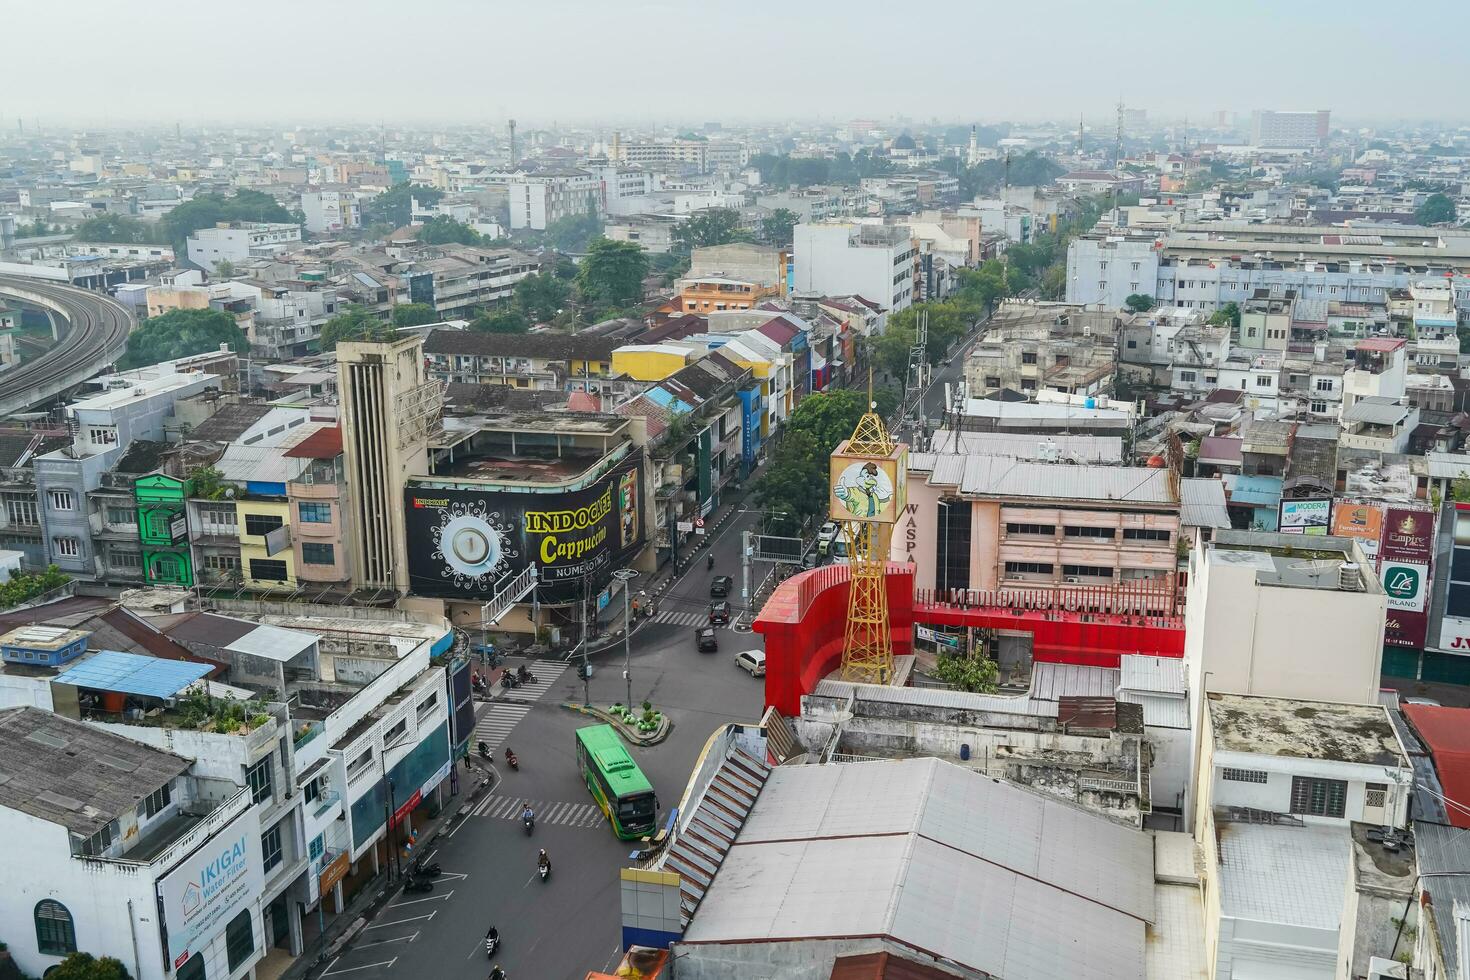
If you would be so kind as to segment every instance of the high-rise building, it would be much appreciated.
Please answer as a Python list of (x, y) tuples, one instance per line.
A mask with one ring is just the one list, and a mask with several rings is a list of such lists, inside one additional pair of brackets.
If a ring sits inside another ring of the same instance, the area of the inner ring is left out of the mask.
[(1252, 115), (1251, 144), (1258, 147), (1279, 148), (1304, 148), (1325, 145), (1330, 131), (1330, 110), (1293, 111), (1257, 110)]
[(358, 531), (352, 541), (354, 580), (360, 587), (395, 589), (406, 593), (409, 587), (402, 493), (407, 477), (428, 475), (427, 438), (442, 409), (442, 383), (425, 379), (422, 337), (414, 336), (391, 342), (350, 342), (337, 347), (344, 452), (348, 485), (352, 487), (352, 524)]

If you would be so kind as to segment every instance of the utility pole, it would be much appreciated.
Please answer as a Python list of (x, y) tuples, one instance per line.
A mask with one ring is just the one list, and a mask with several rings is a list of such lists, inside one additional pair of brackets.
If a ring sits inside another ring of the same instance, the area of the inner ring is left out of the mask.
[(590, 668), (588, 660), (587, 613), (587, 606), (589, 586), (589, 578), (585, 573), (582, 578), (582, 593), (580, 606), (580, 632), (582, 668), (581, 672), (584, 685), (584, 706), (590, 706)]
[(745, 529), (742, 533), (741, 562), (742, 566), (742, 604), (747, 614), (750, 610), (751, 602), (751, 547), (750, 540), (751, 532)]
[(625, 705), (632, 711), (633, 701), (631, 685), (631, 670), (630, 651), (631, 635), (633, 622), (629, 615), (629, 601), (630, 583), (632, 579), (637, 577), (638, 573), (630, 569), (620, 569), (612, 573), (614, 577), (623, 583), (625, 615), (624, 626), (624, 640), (625, 662), (624, 677), (626, 684), (627, 698)]

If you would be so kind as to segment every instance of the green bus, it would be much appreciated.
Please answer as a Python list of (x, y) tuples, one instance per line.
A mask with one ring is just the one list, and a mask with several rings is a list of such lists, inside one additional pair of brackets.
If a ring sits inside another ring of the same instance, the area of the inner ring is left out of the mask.
[(576, 731), (576, 754), (588, 789), (620, 839), (635, 839), (652, 833), (656, 822), (657, 801), (651, 785), (633, 760), (612, 726), (604, 724), (581, 728)]

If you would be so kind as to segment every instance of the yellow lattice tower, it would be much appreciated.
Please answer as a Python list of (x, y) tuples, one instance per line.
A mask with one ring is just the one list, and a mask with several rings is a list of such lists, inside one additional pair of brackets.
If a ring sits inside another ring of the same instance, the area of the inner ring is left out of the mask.
[(849, 545), (850, 587), (842, 665), (842, 679), (855, 682), (888, 683), (893, 678), (893, 657), (886, 592), (885, 572), (892, 526), (905, 504), (906, 447), (894, 441), (874, 409), (870, 391), (869, 410), (859, 421), (851, 438), (836, 448), (831, 459), (832, 498), (831, 513), (833, 520), (841, 522)]

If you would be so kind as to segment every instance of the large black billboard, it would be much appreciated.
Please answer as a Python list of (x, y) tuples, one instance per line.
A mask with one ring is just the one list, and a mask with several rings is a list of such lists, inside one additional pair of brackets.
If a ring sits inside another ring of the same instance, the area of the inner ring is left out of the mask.
[(642, 457), (634, 454), (586, 489), (554, 493), (449, 489), (409, 486), (405, 491), (405, 522), (411, 591), (422, 596), (483, 601), (493, 596), (508, 580), (534, 562), (540, 582), (539, 598), (546, 603), (579, 599), (585, 577), (593, 594), (607, 583), (610, 571), (621, 566), (641, 549), (645, 538), (640, 502)]

